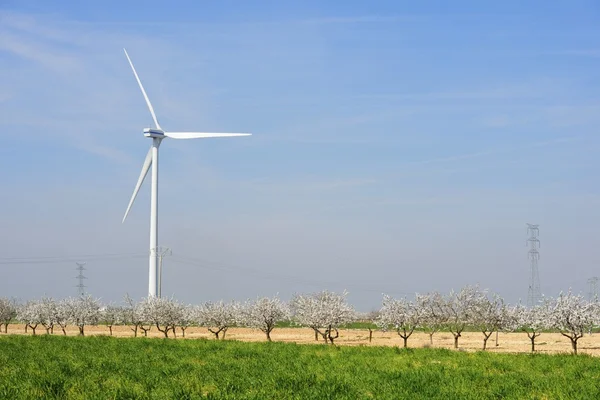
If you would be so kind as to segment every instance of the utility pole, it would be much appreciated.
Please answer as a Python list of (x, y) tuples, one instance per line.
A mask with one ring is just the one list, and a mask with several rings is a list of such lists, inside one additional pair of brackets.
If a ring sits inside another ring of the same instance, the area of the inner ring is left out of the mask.
[(157, 284), (158, 288), (157, 297), (161, 298), (162, 286), (162, 274), (163, 260), (164, 256), (171, 255), (172, 255), (172, 252), (170, 248), (164, 247), (159, 247), (157, 251), (158, 261), (159, 261), (158, 270), (158, 280)]
[(537, 304), (541, 298), (541, 293), (539, 277), (538, 264), (539, 257), (540, 257), (538, 249), (540, 246), (540, 242), (538, 238), (539, 232), (539, 225), (529, 224), (528, 222), (527, 226), (527, 230), (529, 237), (526, 242), (529, 246), (528, 256), (530, 261), (530, 280), (529, 284), (527, 305), (531, 307)]
[(84, 291), (85, 285), (83, 284), (83, 280), (88, 278), (86, 278), (83, 274), (84, 269), (85, 271), (84, 265), (86, 264), (85, 262), (81, 263), (77, 262), (76, 264), (77, 266), (76, 270), (80, 272), (76, 278), (78, 279), (79, 283), (76, 287), (78, 288), (78, 295), (82, 298), (85, 294), (85, 289)]
[(598, 300), (598, 284), (599, 278), (597, 277), (593, 277), (588, 279), (588, 283), (590, 288), (589, 291), (589, 300), (594, 302)]

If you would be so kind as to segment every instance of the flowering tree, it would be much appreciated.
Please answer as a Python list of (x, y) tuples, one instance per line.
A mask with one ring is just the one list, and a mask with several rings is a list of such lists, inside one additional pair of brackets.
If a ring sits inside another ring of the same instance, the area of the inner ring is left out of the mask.
[(270, 343), (271, 339), (270, 335), (276, 324), (289, 318), (290, 314), (288, 306), (277, 297), (270, 298), (266, 297), (258, 298), (252, 302), (247, 302), (243, 308), (241, 315), (243, 324), (252, 328), (259, 329), (266, 334), (266, 338)]
[(38, 305), (41, 316), (41, 323), (46, 330), (46, 334), (53, 333), (54, 326), (57, 322), (57, 313), (58, 315), (57, 303), (53, 299), (48, 297), (44, 297), (39, 301)]
[(507, 310), (502, 299), (495, 293), (490, 300), (484, 292), (478, 292), (473, 296), (472, 305), (473, 311), (471, 317), (471, 325), (482, 332), (484, 336), (483, 343), (483, 350), (486, 350), (487, 342), (492, 333), (502, 328), (507, 316)]
[[(338, 327), (353, 320), (355, 316), (355, 311), (346, 301), (347, 292), (345, 291), (341, 294), (325, 291), (304, 295), (294, 295), (290, 303), (294, 318), (300, 325), (309, 327), (322, 336), (326, 343), (334, 344), (334, 340), (339, 337)], [(331, 333), (335, 332), (335, 336)]]
[[(144, 320), (142, 313), (142, 302), (136, 303), (127, 293), (124, 299), (126, 304), (123, 308), (122, 311), (121, 322), (132, 327), (129, 328), (133, 331), (135, 337), (137, 337), (138, 329), (143, 326)], [(145, 336), (147, 336), (147, 331), (144, 331)]]
[(552, 304), (549, 311), (550, 322), (553, 328), (559, 330), (562, 335), (569, 338), (572, 344), (573, 354), (577, 354), (577, 342), (583, 336), (585, 331), (590, 329), (594, 324), (596, 319), (594, 303), (587, 302), (581, 295), (573, 295), (570, 291), (566, 294), (560, 293), (558, 298)]
[(188, 305), (178, 304), (180, 311), (178, 315), (178, 319), (176, 323), (180, 328), (182, 332), (182, 337), (186, 338), (185, 337), (185, 332), (188, 327), (194, 323), (195, 319), (195, 311), (193, 305)]
[(110, 335), (113, 336), (113, 326), (123, 322), (122, 318), (124, 314), (123, 311), (123, 307), (110, 304), (105, 307), (101, 309), (101, 315), (100, 319), (106, 324), (109, 329)]
[(419, 309), (416, 303), (409, 301), (405, 298), (397, 300), (392, 298), (388, 295), (384, 295), (382, 306), (377, 324), (383, 331), (391, 328), (395, 329), (398, 334), (404, 340), (404, 348), (407, 348), (407, 341), (417, 327), (420, 319)]
[(241, 318), (241, 305), (236, 302), (224, 303), (223, 300), (215, 303), (211, 302), (207, 302), (196, 308), (194, 313), (196, 322), (201, 326), (206, 327), (208, 331), (215, 335), (216, 339), (219, 339), (219, 336), (222, 332), (222, 339), (224, 339), (228, 328), (236, 324)]
[(424, 294), (416, 294), (415, 300), (420, 318), (420, 325), (429, 334), (430, 344), (433, 344), (433, 335), (443, 327), (446, 321), (446, 316), (444, 312), (444, 298), (440, 293), (436, 292)]
[(181, 318), (182, 309), (179, 304), (174, 299), (150, 296), (143, 300), (141, 304), (143, 318), (145, 322), (156, 327), (159, 331), (163, 333), (165, 337), (168, 337), (168, 332), (172, 331), (175, 336), (175, 327), (177, 323)]
[(4, 332), (8, 334), (7, 329), (9, 323), (16, 317), (17, 313), (17, 309), (15, 301), (7, 298), (0, 298), (0, 334), (1, 332), (1, 326), (4, 325)]
[(154, 326), (153, 317), (153, 306), (151, 297), (145, 297), (147, 298), (142, 298), (142, 300), (134, 305), (134, 310), (132, 315), (136, 320), (138, 328), (143, 331), (145, 337), (147, 337), (147, 332), (151, 330), (152, 326)]
[(70, 320), (71, 307), (69, 306), (70, 300), (68, 299), (63, 299), (56, 304), (55, 324), (61, 327), (62, 332), (66, 337), (66, 328)]
[(42, 307), (40, 302), (35, 300), (28, 300), (17, 312), (17, 319), (21, 322), (25, 324), (26, 328), (30, 328), (35, 336), (37, 327), (44, 321), (44, 314), (42, 311)]
[(458, 344), (459, 338), (467, 325), (472, 320), (474, 313), (474, 306), (477, 299), (480, 294), (478, 287), (467, 285), (457, 293), (452, 290), (443, 305), (447, 329), (454, 335), (454, 348), (458, 348)]
[(67, 298), (65, 303), (69, 316), (69, 321), (75, 325), (78, 326), (80, 335), (84, 336), (84, 329), (86, 325), (95, 325), (98, 323), (100, 316), (100, 302), (89, 295), (76, 298)]
[(540, 336), (543, 330), (551, 328), (550, 311), (550, 301), (544, 301), (532, 307), (526, 307), (520, 304), (513, 307), (510, 312), (512, 319), (513, 330), (520, 330), (526, 333), (531, 343), (531, 353), (535, 352), (535, 341), (538, 336)]

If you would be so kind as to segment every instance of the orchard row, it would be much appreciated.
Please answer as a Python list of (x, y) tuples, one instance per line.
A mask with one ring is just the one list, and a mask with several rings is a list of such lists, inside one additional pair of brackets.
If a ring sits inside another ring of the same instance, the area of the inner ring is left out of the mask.
[(208, 302), (201, 305), (187, 305), (171, 298), (148, 297), (136, 302), (126, 295), (123, 305), (103, 304), (90, 296), (57, 300), (48, 297), (20, 304), (10, 299), (0, 298), (0, 329), (3, 324), (6, 332), (9, 323), (15, 321), (24, 323), (26, 332), (30, 329), (34, 335), (41, 325), (49, 334), (60, 328), (65, 335), (67, 325), (78, 326), (80, 335), (84, 335), (85, 326), (103, 324), (107, 326), (112, 336), (113, 325), (129, 325), (135, 337), (141, 332), (145, 335), (154, 327), (166, 337), (176, 336), (176, 328), (180, 329), (184, 337), (188, 326), (205, 326), (217, 339), (224, 338), (228, 328), (237, 325), (261, 330), (269, 341), (278, 323), (287, 321), (295, 325), (313, 328), (316, 341), (321, 337), (327, 343), (333, 344), (339, 333), (340, 327), (357, 320), (372, 322), (381, 330), (394, 330), (404, 340), (404, 348), (415, 329), (421, 329), (429, 333), (432, 344), (435, 332), (448, 331), (454, 336), (454, 347), (458, 348), (460, 335), (465, 329), (481, 331), (484, 351), (491, 333), (499, 331), (512, 332), (521, 331), (527, 334), (531, 342), (531, 350), (535, 352), (535, 340), (544, 330), (558, 331), (571, 341), (573, 352), (577, 354), (577, 342), (587, 332), (600, 325), (600, 307), (598, 302), (585, 300), (582, 296), (561, 292), (556, 298), (545, 298), (533, 307), (506, 304), (497, 294), (490, 294), (476, 286), (466, 286), (459, 291), (452, 291), (446, 295), (435, 292), (415, 295), (413, 299), (384, 296), (380, 310), (369, 314), (359, 313), (346, 301), (347, 294), (326, 291), (294, 295), (288, 303), (276, 297), (262, 297), (244, 302)]

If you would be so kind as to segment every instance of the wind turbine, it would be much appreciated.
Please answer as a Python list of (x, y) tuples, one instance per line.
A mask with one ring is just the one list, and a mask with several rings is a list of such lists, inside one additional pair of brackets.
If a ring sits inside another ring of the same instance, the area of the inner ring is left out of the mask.
[(126, 211), (122, 223), (126, 219), (142, 184), (151, 166), (152, 167), (151, 184), (150, 238), (149, 273), (149, 284), (148, 293), (149, 297), (160, 296), (160, 292), (158, 274), (158, 166), (158, 152), (160, 144), (165, 138), (182, 139), (210, 138), (225, 137), (248, 136), (252, 134), (246, 133), (215, 133), (193, 132), (169, 132), (162, 129), (158, 121), (151, 103), (141, 82), (133, 64), (126, 50), (124, 49), (125, 54), (128, 60), (145, 100), (154, 121), (155, 128), (143, 128), (144, 136), (152, 139), (152, 144), (145, 158), (140, 175)]

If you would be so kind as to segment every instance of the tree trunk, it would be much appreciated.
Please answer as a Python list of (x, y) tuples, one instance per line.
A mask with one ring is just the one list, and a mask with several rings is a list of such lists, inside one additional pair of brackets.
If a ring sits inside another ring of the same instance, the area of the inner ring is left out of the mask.
[(574, 356), (575, 355), (577, 355), (577, 337), (573, 338), (571, 338), (571, 342)]
[(454, 334), (453, 332), (454, 340), (454, 348), (457, 349), (458, 349), (458, 345), (459, 337), (461, 336), (460, 333)]
[(139, 329), (141, 329), (144, 333), (144, 337), (147, 337), (147, 332), (151, 329), (151, 325), (148, 326), (148, 328), (146, 328), (142, 325), (139, 325)]
[(36, 331), (37, 325), (33, 326), (30, 325), (31, 330), (32, 328), (33, 335), (36, 335)]
[(429, 334), (430, 341), (430, 345), (433, 345), (433, 339), (432, 339), (435, 332), (436, 331), (431, 331)]
[(482, 332), (484, 336), (483, 346), (483, 350), (486, 350), (487, 348), (487, 342), (488, 340), (491, 336), (493, 332), (494, 331), (490, 331), (489, 334), (484, 331), (482, 331)]
[(496, 341), (495, 346), (498, 347), (499, 345), (498, 340), (498, 336), (499, 334), (498, 329), (496, 332), (495, 343)]
[(25, 324), (25, 333), (28, 333), (28, 326), (29, 325)]
[(158, 323), (156, 323), (157, 330), (162, 333), (163, 333), (165, 338), (168, 338), (168, 332), (170, 328), (167, 326), (166, 325), (165, 329), (161, 329)]
[(181, 327), (182, 333), (182, 337), (185, 338), (185, 331), (187, 327)]
[(80, 336), (84, 336), (84, 325), (79, 325), (79, 331)]
[(318, 338), (318, 330), (313, 328), (315, 337), (315, 341), (316, 341), (320, 340)]
[(270, 334), (271, 330), (269, 329), (267, 329), (264, 331), (266, 335), (268, 341), (271, 342), (272, 340)]
[(373, 330), (371, 328), (367, 328), (369, 329), (369, 341), (371, 344), (372, 340)]
[(65, 337), (66, 335), (66, 328), (65, 330), (66, 326), (61, 326), (62, 331), (64, 335)]
[(527, 331), (525, 331), (527, 334), (531, 342), (531, 351), (532, 353), (535, 352), (535, 340), (540, 334), (534, 331), (531, 333), (530, 333)]
[(408, 337), (406, 336), (402, 336), (403, 340), (403, 347), (406, 348), (407, 348), (407, 343)]
[(337, 335), (333, 336), (331, 334), (331, 327), (328, 331), (328, 337), (331, 344), (332, 345), (334, 345), (334, 339), (337, 339), (339, 337), (339, 333), (338, 329), (334, 328), (333, 330), (335, 330), (336, 334)]
[(108, 327), (110, 332), (110, 336), (114, 335), (113, 334), (112, 327), (112, 325), (109, 325)]
[(225, 340), (225, 336), (228, 329), (229, 328), (224, 328), (222, 332), (223, 333), (222, 336), (222, 340)]
[(54, 325), (53, 323), (50, 327), (50, 333), (53, 334), (54, 334)]

